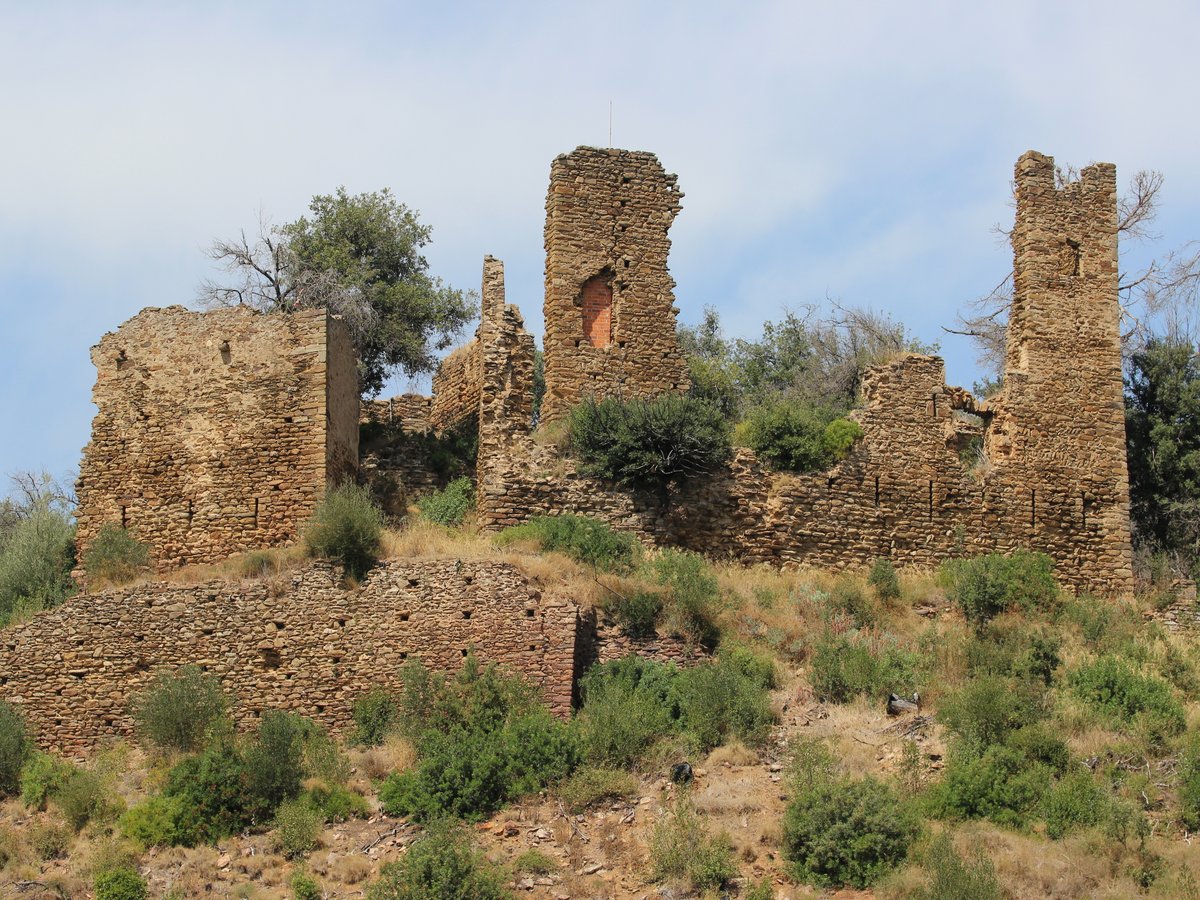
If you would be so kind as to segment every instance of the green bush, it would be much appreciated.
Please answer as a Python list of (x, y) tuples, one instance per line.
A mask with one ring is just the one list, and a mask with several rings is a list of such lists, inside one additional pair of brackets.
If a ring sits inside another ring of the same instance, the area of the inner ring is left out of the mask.
[(1058, 590), (1052, 574), (1053, 563), (1049, 556), (1018, 549), (1008, 556), (996, 552), (966, 559), (949, 560), (942, 564), (939, 577), (950, 599), (960, 608), (968, 622), (978, 629), (1003, 612), (1016, 609), (1029, 612), (1050, 610), (1058, 601)]
[(973, 675), (1013, 676), (1019, 679), (1039, 681), (1045, 686), (1049, 686), (1061, 661), (1060, 651), (1063, 642), (1057, 633), (1044, 629), (1031, 629), (1020, 623), (1006, 622), (1002, 618), (977, 630), (965, 647), (968, 672)]
[(999, 824), (1019, 827), (1026, 824), (1050, 786), (1052, 773), (1046, 765), (1030, 760), (1024, 753), (1013, 747), (998, 744), (987, 747), (981, 754), (965, 746), (958, 746), (951, 752), (942, 780), (933, 786), (929, 794), (930, 807), (935, 815), (950, 819), (987, 818)]
[(539, 875), (547, 875), (559, 870), (559, 865), (554, 858), (536, 849), (530, 849), (517, 856), (512, 864), (517, 872)]
[(394, 696), (385, 688), (375, 687), (355, 700), (352, 712), (356, 727), (352, 737), (352, 742), (365, 747), (373, 747), (382, 744), (387, 735), (394, 725), (397, 717), (398, 709)]
[(306, 799), (284, 800), (278, 807), (272, 824), (275, 831), (274, 845), (286, 858), (293, 859), (304, 857), (317, 847), (324, 822), (324, 814)]
[(504, 887), (506, 878), (503, 872), (489, 862), (472, 844), (469, 833), (462, 827), (444, 821), (430, 824), (422, 836), (413, 842), (400, 860), (382, 867), (379, 879), (367, 888), (366, 900), (507, 900), (512, 896)]
[(24, 718), (16, 708), (7, 702), (0, 700), (0, 797), (15, 794), (20, 786), (20, 776), (25, 763), (33, 749)]
[(635, 795), (638, 789), (638, 782), (635, 776), (628, 772), (615, 769), (592, 766), (582, 766), (559, 785), (558, 793), (570, 810), (579, 813), (603, 800), (622, 799)]
[(461, 525), (466, 515), (475, 506), (474, 487), (470, 479), (466, 477), (461, 477), (451, 481), (444, 489), (435, 492), (421, 499), (418, 504), (422, 517), (431, 522), (448, 527), (457, 527)]
[(53, 799), (66, 820), (77, 832), (89, 822), (105, 822), (115, 818), (122, 812), (123, 803), (112, 795), (111, 787), (100, 774), (85, 769), (76, 769), (55, 794)]
[(135, 539), (126, 529), (111, 523), (103, 526), (83, 554), (83, 563), (89, 579), (118, 585), (130, 582), (150, 565), (149, 548)]
[(1042, 815), (1047, 825), (1047, 836), (1058, 840), (1073, 831), (1102, 824), (1111, 803), (1111, 798), (1096, 785), (1089, 772), (1077, 771), (1067, 775), (1051, 787), (1042, 801)]
[(1193, 740), (1181, 760), (1178, 776), (1179, 780), (1179, 788), (1180, 822), (1191, 831), (1200, 831), (1200, 740)]
[(743, 666), (745, 656), (719, 654), (715, 662), (691, 667), (680, 672), (675, 681), (674, 692), (679, 711), (679, 726), (704, 750), (717, 746), (733, 735), (749, 745), (758, 745), (766, 740), (774, 717), (766, 687), (763, 682), (747, 674)]
[(915, 690), (920, 659), (917, 654), (899, 648), (893, 640), (873, 640), (871, 635), (833, 632), (827, 629), (812, 648), (810, 680), (818, 699), (825, 702), (845, 703), (860, 695), (886, 696), (892, 692), (907, 695)]
[(1137, 674), (1125, 661), (1113, 656), (1105, 656), (1082, 666), (1070, 674), (1069, 683), (1074, 694), (1096, 709), (1112, 724), (1119, 728), (1132, 728), (1146, 736), (1155, 744), (1160, 744), (1168, 737), (1181, 733), (1185, 725), (1185, 713), (1182, 705), (1174, 696), (1169, 685), (1159, 678)]
[(22, 801), (30, 808), (41, 810), (45, 809), (47, 801), (57, 793), (77, 769), (73, 764), (55, 755), (38, 752), (34, 752), (28, 759), (20, 774), (20, 793)]
[(679, 711), (674, 699), (674, 684), (679, 672), (673, 665), (665, 665), (635, 656), (630, 656), (592, 668), (581, 680), (580, 687), (583, 704), (574, 722), (582, 755), (592, 766), (624, 768), (632, 764), (656, 741), (674, 730)]
[(885, 603), (899, 599), (901, 595), (900, 583), (894, 566), (888, 558), (878, 558), (874, 562), (868, 575), (868, 582), (875, 592), (876, 596), (880, 601)]
[(303, 871), (297, 870), (291, 878), (290, 884), (295, 900), (322, 900), (324, 895), (317, 881)]
[(13, 615), (50, 608), (60, 604), (75, 592), (75, 585), (70, 575), (74, 562), (74, 529), (66, 512), (46, 502), (39, 502), (26, 517), (16, 522), (6, 534), (0, 535), (0, 626), (7, 624)]
[(626, 634), (635, 639), (653, 638), (656, 634), (656, 627), (663, 610), (663, 602), (661, 597), (653, 591), (641, 590), (632, 593), (627, 597), (618, 597), (610, 601), (609, 609), (617, 623)]
[(934, 840), (924, 858), (923, 865), (929, 876), (929, 883), (912, 894), (913, 900), (1002, 900), (1004, 893), (996, 875), (994, 867), (981, 848), (976, 847), (971, 857), (966, 860), (956, 852), (949, 835), (943, 834)]
[(418, 762), (412, 770), (391, 775), (380, 788), (380, 799), (386, 812), (428, 822), (447, 816), (476, 820), (487, 817), (505, 803), (570, 773), (579, 758), (573, 733), (565, 724), (553, 718), (529, 685), (518, 676), (501, 673), (494, 665), (481, 669), (472, 653), (456, 677), (432, 676), (417, 663), (406, 666), (401, 704), (405, 731), (417, 748)]
[(244, 759), (233, 744), (227, 741), (219, 741), (196, 756), (184, 758), (171, 769), (164, 792), (167, 797), (178, 798), (179, 813), (175, 823), (177, 842), (183, 844), (214, 843), (253, 824), (252, 811), (256, 805), (249, 787), (249, 777)]
[(993, 676), (984, 676), (970, 680), (960, 689), (942, 700), (937, 718), (960, 740), (979, 750), (995, 744), (1003, 743), (1012, 733), (1045, 717), (1045, 707), (1040, 693), (1017, 681)]
[(304, 775), (303, 760), (305, 739), (309, 729), (314, 727), (311, 722), (293, 714), (277, 710), (268, 710), (262, 714), (255, 740), (245, 749), (244, 762), (248, 790), (252, 800), (250, 816), (258, 821), (265, 821), (285, 801), (294, 799), (299, 793)]
[(715, 646), (720, 636), (718, 620), (723, 605), (719, 584), (706, 560), (697, 553), (665, 548), (648, 563), (647, 572), (652, 581), (669, 589), (665, 624), (668, 631), (692, 643), (708, 647)]
[(570, 443), (586, 472), (630, 487), (657, 491), (663, 500), (670, 485), (691, 478), (706, 476), (716, 471), (731, 455), (729, 427), (718, 410), (700, 399), (672, 394), (664, 394), (652, 400), (623, 401), (609, 397), (598, 402), (589, 398), (572, 410), (569, 421)]
[(615, 530), (605, 522), (587, 517), (568, 514), (553, 516), (535, 516), (522, 525), (507, 528), (498, 535), (496, 543), (503, 545), (518, 540), (531, 540), (536, 542), (543, 551), (564, 553), (577, 561), (605, 571), (619, 572), (626, 571), (632, 566), (638, 546), (635, 538), (630, 533)]
[(348, 483), (331, 490), (316, 508), (304, 529), (304, 538), (312, 554), (340, 561), (347, 575), (354, 578), (361, 578), (375, 562), (381, 550), (383, 529), (383, 514), (373, 501), (367, 488)]
[(889, 870), (903, 861), (919, 830), (919, 818), (888, 786), (871, 778), (852, 780), (818, 778), (806, 788), (799, 790), (785, 812), (783, 823), (783, 851), (798, 879), (821, 886), (852, 886), (862, 889), (868, 887)]
[(712, 834), (686, 793), (677, 798), (670, 811), (656, 823), (650, 838), (649, 851), (653, 880), (658, 881), (669, 879), (685, 879), (694, 891), (700, 892), (717, 890), (738, 874), (731, 842), (726, 833)]
[(330, 786), (316, 785), (307, 790), (302, 796), (320, 812), (325, 822), (335, 823), (348, 821), (355, 818), (364, 819), (370, 816), (371, 808), (365, 797), (339, 785)]
[(841, 417), (833, 410), (812, 405), (806, 402), (784, 398), (760, 405), (750, 410), (738, 429), (738, 439), (756, 452), (760, 458), (775, 468), (799, 472), (811, 472), (823, 470), (846, 458), (855, 442), (862, 436), (861, 427), (851, 419)]
[(130, 840), (143, 852), (151, 848), (182, 845), (189, 846), (193, 843), (192, 835), (180, 831), (180, 823), (184, 818), (183, 798), (176, 796), (156, 795), (146, 799), (127, 810), (121, 817), (118, 824), (121, 834)]
[(95, 900), (146, 900), (148, 895), (146, 883), (134, 868), (121, 867), (101, 872), (94, 879)]
[(174, 673), (161, 673), (137, 699), (134, 715), (138, 730), (143, 739), (164, 750), (192, 752), (200, 747), (209, 728), (224, 716), (229, 704), (217, 678), (203, 673), (196, 665), (186, 665)]
[(856, 582), (848, 578), (841, 578), (833, 586), (828, 595), (827, 601), (828, 607), (850, 617), (856, 628), (863, 629), (873, 627), (879, 621), (879, 611), (874, 602), (869, 599)]

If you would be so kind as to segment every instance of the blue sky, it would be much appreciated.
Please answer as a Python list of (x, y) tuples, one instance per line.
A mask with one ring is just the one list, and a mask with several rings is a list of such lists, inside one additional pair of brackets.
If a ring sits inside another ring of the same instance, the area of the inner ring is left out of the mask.
[(580, 144), (607, 144), (611, 100), (613, 145), (655, 151), (687, 195), (673, 230), (672, 270), (684, 322), (696, 322), (706, 304), (718, 308), (730, 335), (756, 335), (763, 320), (827, 296), (891, 313), (925, 341), (940, 340), (951, 383), (969, 384), (979, 375), (967, 340), (940, 334), (962, 305), (1000, 281), (1012, 263), (990, 227), (1010, 221), (1009, 190), (1013, 162), (1025, 149), (1040, 149), (1065, 163), (1116, 162), (1122, 182), (1138, 168), (1160, 169), (1167, 178), (1157, 230), (1164, 248), (1200, 237), (1200, 122), (1194, 112), (1200, 8), (1194, 3), (803, 3), (529, 2), (495, 3), (22, 3), (0, 0), (0, 411), (0, 474), (45, 468), (61, 477), (76, 468), (92, 417), (90, 346), (142, 307), (193, 303), (198, 282), (214, 273), (203, 251), (213, 238), (255, 227), (260, 210), (279, 223), (301, 215), (313, 193), (391, 189), (433, 228), (430, 267), (453, 285), (477, 288), (484, 253), (506, 260), (508, 300), (519, 304), (535, 334), (541, 331), (543, 205), (550, 160)]

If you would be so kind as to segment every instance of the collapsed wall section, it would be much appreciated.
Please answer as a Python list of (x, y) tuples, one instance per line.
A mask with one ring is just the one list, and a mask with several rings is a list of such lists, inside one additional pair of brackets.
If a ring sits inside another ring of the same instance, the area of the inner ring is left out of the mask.
[(582, 147), (553, 161), (546, 207), (545, 335), (544, 350), (546, 391), (542, 411), (543, 421), (559, 419), (586, 396), (650, 397), (689, 389), (687, 369), (676, 335), (673, 281), (667, 267), (670, 244), (667, 232), (681, 208), (676, 176), (667, 174), (653, 153)]
[(358, 454), (358, 396), (355, 360), (347, 326), (318, 309), (288, 314), (263, 314), (241, 307), (199, 313), (175, 306), (147, 309), (103, 337), (90, 353), (98, 375), (92, 398), (97, 408), (91, 440), (84, 450), (77, 487), (78, 547), (84, 552), (105, 524), (124, 526), (149, 547), (157, 568), (215, 561), (246, 549), (290, 543), (329, 485), (354, 475)]
[(131, 703), (159, 672), (191, 663), (216, 676), (234, 701), (233, 714), (240, 728), (251, 727), (265, 709), (284, 709), (304, 715), (337, 732), (352, 726), (352, 702), (374, 685), (399, 690), (401, 666), (415, 659), (434, 670), (457, 671), (472, 649), (482, 662), (502, 663), (531, 680), (557, 715), (570, 714), (577, 610), (567, 599), (546, 595), (510, 564), (450, 560), (389, 564), (372, 571), (359, 589), (343, 590), (330, 567), (318, 565), (293, 575), (289, 585), (213, 583), (189, 587), (161, 583), (79, 596), (4, 632), (0, 644), (0, 697), (23, 710), (41, 746), (75, 754), (133, 731)]

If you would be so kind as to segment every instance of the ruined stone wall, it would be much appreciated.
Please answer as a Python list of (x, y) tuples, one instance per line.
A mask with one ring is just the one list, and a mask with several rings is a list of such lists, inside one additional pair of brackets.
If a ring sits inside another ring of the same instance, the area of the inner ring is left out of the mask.
[(430, 423), (434, 431), (440, 433), (460, 425), (477, 412), (481, 388), (480, 353), (478, 337), (457, 348), (441, 361), (433, 377)]
[(553, 161), (546, 207), (545, 335), (544, 341), (546, 392), (541, 416), (547, 423), (561, 417), (585, 396), (649, 397), (689, 388), (687, 367), (677, 342), (673, 282), (667, 267), (670, 242), (666, 232), (681, 208), (676, 176), (667, 174), (652, 153), (582, 147)]
[(363, 401), (360, 422), (364, 424), (370, 422), (411, 433), (419, 433), (431, 430), (431, 398), (413, 393), (407, 393), (390, 399)]
[(569, 600), (544, 594), (516, 568), (502, 563), (447, 560), (388, 564), (373, 571), (358, 590), (343, 590), (331, 568), (319, 564), (293, 575), (281, 590), (266, 583), (183, 585), (161, 583), (80, 596), (0, 634), (0, 697), (23, 710), (41, 746), (75, 754), (132, 731), (131, 702), (159, 671), (192, 663), (217, 676), (235, 702), (233, 713), (240, 727), (251, 727), (265, 709), (283, 709), (300, 713), (337, 732), (350, 727), (352, 701), (374, 685), (400, 688), (399, 673), (406, 660), (417, 659), (434, 670), (456, 671), (471, 648), (482, 661), (504, 663), (536, 684), (554, 712), (568, 714), (571, 702), (577, 610)]
[(986, 454), (1000, 472), (1009, 514), (1027, 520), (1030, 529), (1098, 583), (1107, 581), (1112, 590), (1129, 591), (1133, 586), (1119, 324), (1116, 182), (1115, 166), (1100, 163), (1083, 169), (1077, 182), (1057, 187), (1053, 158), (1031, 151), (1020, 157), (1015, 168), (1017, 212), (1012, 238), (1014, 254), (1014, 293), (1008, 331), (1003, 390), (990, 406), (994, 417), (987, 436)]
[[(1089, 166), (1078, 184), (1056, 189), (1052, 159), (1030, 152), (1017, 164), (1017, 224), (1013, 232), (1016, 290), (1003, 392), (989, 404), (977, 404), (968, 391), (947, 386), (941, 358), (910, 354), (863, 374), (863, 405), (852, 413), (864, 431), (846, 460), (824, 472), (801, 475), (769, 472), (749, 450), (740, 450), (722, 471), (678, 488), (666, 505), (579, 473), (573, 461), (526, 435), (515, 435), (501, 452), (479, 460), (478, 518), (485, 528), (503, 528), (538, 514), (574, 513), (596, 516), (654, 543), (669, 544), (748, 562), (864, 565), (881, 556), (902, 565), (935, 566), (948, 557), (1026, 548), (1049, 553), (1064, 585), (1113, 594), (1132, 590), (1116, 289), (1115, 182), (1112, 166)], [(547, 400), (550, 392), (551, 322), (584, 322), (580, 310), (564, 313), (567, 291), (552, 287), (551, 235), (559, 228), (556, 192), (595, 201), (598, 192), (584, 176), (573, 181), (558, 169), (552, 179), (547, 230)], [(587, 281), (589, 268), (575, 269), (576, 287)], [(587, 235), (583, 226), (563, 232)], [(598, 236), (586, 248), (605, 246)]]
[(177, 306), (144, 310), (91, 348), (98, 375), (92, 398), (98, 410), (80, 468), (78, 484), (78, 542), (84, 551), (105, 524), (123, 525), (149, 547), (158, 568), (214, 561), (244, 550), (290, 542), (330, 484), (354, 475), (358, 454), (358, 399), (355, 363), (346, 326), (323, 311), (309, 310), (287, 315), (264, 315), (242, 307), (199, 313)]

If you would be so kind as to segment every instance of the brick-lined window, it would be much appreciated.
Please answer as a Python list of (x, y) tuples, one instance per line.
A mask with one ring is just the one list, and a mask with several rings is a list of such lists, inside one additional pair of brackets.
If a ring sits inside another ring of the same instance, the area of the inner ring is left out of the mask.
[(584, 283), (581, 293), (584, 334), (593, 347), (609, 347), (612, 343), (612, 288), (608, 277), (602, 274), (595, 276)]

